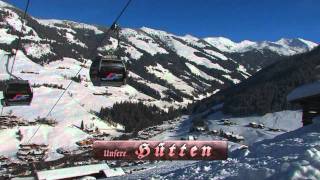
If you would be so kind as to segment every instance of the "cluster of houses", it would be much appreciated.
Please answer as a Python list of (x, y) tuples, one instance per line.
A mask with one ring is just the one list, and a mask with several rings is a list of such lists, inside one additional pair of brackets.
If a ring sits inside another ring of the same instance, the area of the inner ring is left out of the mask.
[(22, 120), (24, 119), (19, 118), (16, 116), (11, 115), (7, 115), (5, 116), (0, 116), (0, 131), (1, 129), (5, 129), (12, 128), (18, 126), (24, 126), (33, 125), (37, 124), (34, 122), (30, 122)]
[(223, 125), (228, 126), (236, 125), (238, 124), (234, 122), (229, 120), (230, 119), (223, 119), (222, 122), (223, 120)]
[(74, 155), (79, 154), (83, 152), (83, 150), (79, 149), (71, 149), (60, 147), (62, 148), (58, 148), (57, 151), (56, 149), (57, 153), (67, 156), (70, 155)]
[(209, 129), (207, 127), (201, 126), (191, 126), (190, 131), (191, 132), (205, 132)]
[(74, 126), (89, 134), (95, 135), (97, 134), (101, 134), (99, 128), (94, 125), (94, 123), (86, 124), (82, 123), (84, 122), (82, 120), (80, 127), (76, 126)]
[(11, 174), (11, 172), (17, 168), (17, 165), (18, 167), (20, 163), (16, 161), (12, 160), (7, 157), (0, 155), (0, 179), (3, 178), (10, 178)]
[(17, 153), (17, 157), (22, 161), (29, 162), (35, 162), (42, 161), (47, 158), (48, 146), (44, 144), (39, 144), (41, 145), (35, 144), (20, 144), (19, 147), (19, 149)]
[[(262, 129), (266, 128), (264, 124), (262, 123), (251, 122), (246, 126), (249, 127), (257, 129)], [(286, 131), (285, 130), (277, 128), (274, 128), (268, 127), (268, 131), (278, 132), (282, 131)]]
[(57, 123), (55, 119), (49, 118), (41, 118), (39, 117), (35, 119), (37, 123), (41, 124), (45, 124), (51, 126), (55, 126)]
[[(86, 139), (78, 141), (75, 143), (80, 147), (76, 149), (73, 149), (61, 148), (57, 149), (57, 151), (58, 153), (64, 155), (71, 155), (80, 154), (80, 153), (92, 150), (93, 145), (94, 141), (101, 140), (107, 140), (107, 137), (111, 135), (103, 132), (102, 133), (95, 131), (90, 131), (92, 135), (93, 136)], [(83, 130), (86, 131), (86, 129)]]
[(224, 131), (220, 129), (219, 131), (217, 130), (213, 130), (212, 129), (211, 134), (225, 138), (229, 141), (239, 143), (243, 142), (246, 139), (243, 136), (235, 134), (232, 132), (224, 132)]
[(89, 138), (82, 140), (75, 143), (80, 147), (78, 148), (84, 151), (87, 150), (91, 150), (94, 142), (96, 139), (94, 138)]
[(257, 129), (264, 129), (265, 127), (266, 126), (262, 123), (251, 122), (248, 124), (248, 128), (249, 127)]
[(93, 136), (83, 140), (81, 140), (75, 143), (80, 147), (76, 149), (61, 148), (57, 149), (57, 151), (59, 154), (66, 155), (73, 155), (82, 153), (88, 151), (92, 150), (92, 148), (94, 141), (99, 140), (107, 140), (110, 135), (110, 134), (103, 132), (102, 132), (92, 123), (88, 125), (84, 125), (83, 122), (82, 122), (80, 126), (81, 127), (75, 126), (76, 127), (87, 133), (92, 135)]
[(152, 127), (150, 127), (145, 129), (138, 132), (137, 137), (135, 137), (135, 140), (145, 140), (150, 139), (150, 138), (155, 136), (163, 132), (165, 130), (160, 127), (154, 126)]

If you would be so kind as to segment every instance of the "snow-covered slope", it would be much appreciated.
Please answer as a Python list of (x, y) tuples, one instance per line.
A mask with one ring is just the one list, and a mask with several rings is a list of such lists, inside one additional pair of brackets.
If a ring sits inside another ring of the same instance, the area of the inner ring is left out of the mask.
[[(222, 39), (223, 43), (217, 44), (188, 35), (184, 36), (179, 36), (166, 32), (149, 28), (133, 29), (125, 28), (121, 33), (121, 57), (129, 66), (130, 83), (120, 88), (114, 88), (94, 87), (90, 81), (88, 74), (94, 48), (99, 46), (99, 52), (104, 53), (116, 47), (118, 42), (115, 38), (111, 37), (102, 44), (97, 44), (108, 28), (69, 21), (57, 20), (42, 20), (28, 16), (26, 22), (22, 21), (21, 12), (12, 6), (0, 1), (0, 80), (5, 80), (9, 78), (8, 68), (13, 64), (13, 59), (10, 55), (17, 39), (18, 32), (22, 29), (22, 47), (17, 53), (17, 57), (13, 71), (13, 75), (30, 81), (34, 88), (34, 98), (30, 107), (9, 107), (3, 109), (3, 115), (12, 113), (30, 122), (34, 121), (38, 117), (45, 117), (65, 88), (80, 68), (84, 67), (80, 73), (81, 81), (73, 83), (49, 116), (57, 121), (57, 125), (48, 127), (44, 125), (39, 129), (39, 133), (33, 138), (32, 142), (49, 144), (50, 153), (49, 159), (57, 157), (56, 151), (59, 147), (66, 146), (76, 147), (75, 142), (92, 136), (74, 127), (80, 125), (82, 121), (87, 125), (93, 126), (102, 129), (113, 136), (120, 135), (119, 130), (123, 127), (101, 121), (95, 114), (103, 107), (111, 107), (114, 103), (123, 101), (142, 102), (165, 109), (169, 107), (183, 107), (195, 100), (199, 100), (220, 90), (242, 81), (249, 77), (259, 69), (257, 68), (249, 69), (250, 63), (242, 63), (222, 49), (223, 44), (230, 44), (225, 48), (229, 49), (237, 45), (226, 39)], [(36, 129), (34, 125), (18, 127), (0, 130), (0, 143), (11, 142), (9, 146), (0, 146), (0, 154), (14, 156), (19, 144), (28, 140)], [(284, 50), (281, 48), (291, 48), (290, 54), (303, 52), (315, 44), (304, 40), (300, 41), (307, 45), (304, 49), (301, 44), (288, 41), (280, 41), (279, 53)], [(23, 137), (19, 142), (15, 135), (20, 129)], [(70, 137), (65, 143), (61, 142), (62, 137)], [(246, 46), (247, 42), (240, 46)], [(159, 93), (159, 97), (153, 95)]]
[(0, 2), (0, 7), (14, 7), (9, 4), (5, 2), (1, 1)]
[[(228, 160), (221, 162), (201, 162), (180, 168), (177, 170), (161, 173), (161, 171), (153, 176), (163, 179), (183, 179), (187, 177), (193, 179), (193, 178), (200, 179), (246, 179), (250, 180), (259, 179), (310, 179), (315, 180), (320, 178), (320, 131), (319, 133), (320, 124), (318, 123), (295, 130), (278, 136), (273, 139), (262, 141), (254, 144), (247, 150), (237, 150), (229, 154)], [(319, 122), (319, 118), (314, 121)]]
[[(301, 111), (284, 111), (267, 114), (263, 116), (255, 116), (238, 118), (227, 116), (218, 111), (202, 118), (208, 123), (209, 130), (198, 132), (190, 132), (192, 125), (192, 119), (197, 117), (181, 117), (180, 120), (168, 123), (157, 127), (162, 133), (154, 135), (152, 130), (145, 130), (151, 136), (151, 140), (175, 140), (192, 136), (200, 140), (222, 139), (218, 136), (211, 133), (214, 129), (235, 135), (244, 137), (244, 142), (237, 143), (229, 142), (229, 158), (224, 161), (182, 161), (160, 162), (153, 164), (145, 164), (135, 168), (141, 170), (117, 179), (143, 179), (152, 177), (158, 179), (258, 179), (265, 179), (269, 178), (274, 179), (319, 179), (319, 162), (320, 142), (319, 129), (320, 123), (301, 128)], [(254, 122), (260, 124), (265, 124), (264, 128), (256, 128), (248, 127), (247, 125)], [(225, 121), (232, 122), (231, 126), (222, 123)], [(211, 108), (218, 110), (220, 106)], [(248, 145), (247, 149), (243, 144)]]

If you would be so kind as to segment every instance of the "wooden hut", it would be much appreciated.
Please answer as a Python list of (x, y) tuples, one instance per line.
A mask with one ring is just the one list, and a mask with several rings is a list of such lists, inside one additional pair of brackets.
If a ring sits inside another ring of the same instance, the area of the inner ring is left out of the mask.
[(299, 87), (295, 89), (287, 96), (287, 100), (292, 103), (296, 103), (300, 104), (303, 110), (303, 112), (302, 121), (304, 126), (307, 125), (312, 124), (313, 119), (318, 116), (320, 116), (320, 81), (316, 81), (316, 82), (304, 85)]

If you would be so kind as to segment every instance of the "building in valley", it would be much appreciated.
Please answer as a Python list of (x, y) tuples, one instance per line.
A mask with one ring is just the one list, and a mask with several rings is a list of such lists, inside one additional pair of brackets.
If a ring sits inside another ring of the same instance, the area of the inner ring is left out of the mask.
[(303, 112), (302, 121), (304, 126), (312, 123), (314, 118), (318, 116), (320, 116), (320, 81), (316, 81), (316, 82), (304, 85), (299, 87), (295, 89), (287, 96), (287, 100), (292, 103), (297, 103), (301, 105)]

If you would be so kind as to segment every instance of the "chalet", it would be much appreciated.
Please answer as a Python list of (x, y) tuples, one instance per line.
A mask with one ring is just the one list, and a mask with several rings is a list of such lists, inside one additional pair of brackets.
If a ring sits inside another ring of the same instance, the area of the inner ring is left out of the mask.
[(18, 145), (21, 147), (19, 148), (25, 147), (29, 147), (33, 148), (40, 147), (47, 147), (47, 145), (43, 144), (37, 144), (31, 143), (29, 144), (22, 144)]
[(200, 132), (204, 132), (205, 131), (205, 127), (201, 126), (197, 126), (196, 128), (195, 126), (195, 131)]
[(194, 136), (190, 135), (188, 136), (188, 140), (192, 141), (198, 139)]
[(86, 139), (76, 142), (77, 145), (82, 147), (83, 146), (91, 146), (95, 140), (96, 139), (91, 138), (87, 138), (89, 139)]
[(308, 125), (312, 123), (313, 118), (317, 117), (315, 116), (320, 116), (320, 81), (316, 81), (316, 82), (304, 85), (299, 87), (295, 89), (287, 96), (287, 100), (292, 103), (299, 104), (300, 104), (303, 110), (302, 120), (303, 126)]
[(242, 136), (238, 135), (233, 135), (233, 134), (227, 139), (233, 142), (238, 142), (236, 143), (242, 142), (246, 139)]
[(28, 123), (21, 121), (23, 122), (18, 122), (18, 125), (21, 126), (27, 126), (28, 124)]
[(37, 145), (39, 144), (19, 144), (20, 147), (17, 153), (17, 157), (21, 160), (28, 161), (39, 161), (44, 159), (47, 157), (47, 153), (48, 149), (47, 145), (43, 144)]
[(1, 155), (0, 155), (0, 161), (4, 161), (9, 159), (5, 156)]
[(218, 135), (219, 133), (219, 131), (217, 130), (213, 130), (209, 132), (213, 135)]
[(93, 137), (96, 139), (101, 139), (102, 140), (107, 137), (111, 135), (105, 132), (102, 133), (94, 134), (93, 133)]
[(248, 128), (249, 127), (255, 128), (264, 129), (265, 125), (264, 127), (264, 124), (260, 123), (261, 124), (257, 124), (256, 122), (251, 122), (248, 124)]

